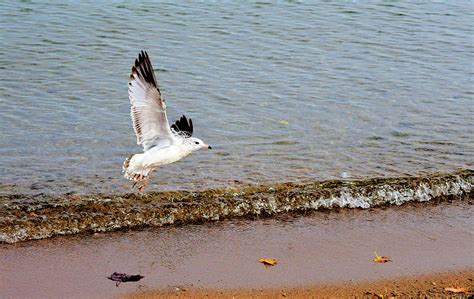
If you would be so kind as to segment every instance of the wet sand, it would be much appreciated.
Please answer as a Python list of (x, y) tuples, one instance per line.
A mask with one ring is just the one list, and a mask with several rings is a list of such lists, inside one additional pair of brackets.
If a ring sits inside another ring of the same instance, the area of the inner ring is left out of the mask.
[[(464, 279), (472, 277), (474, 266), (473, 202), (471, 198), (467, 200), (439, 203), (423, 203), (364, 210), (343, 210), (328, 212), (316, 212), (305, 215), (286, 215), (275, 218), (255, 220), (234, 220), (176, 227), (164, 227), (138, 231), (64, 237), (0, 246), (0, 297), (28, 298), (37, 297), (100, 298), (151, 292), (184, 289), (242, 290), (276, 289), (301, 290), (309, 286), (335, 285), (397, 279), (404, 277), (464, 271)], [(117, 288), (113, 282), (105, 278), (115, 271), (145, 275), (144, 279), (137, 283), (123, 283)], [(375, 251), (382, 255), (392, 256), (393, 261), (385, 264), (373, 264), (372, 259)], [(272, 257), (278, 260), (277, 266), (266, 268), (256, 261), (262, 257)]]

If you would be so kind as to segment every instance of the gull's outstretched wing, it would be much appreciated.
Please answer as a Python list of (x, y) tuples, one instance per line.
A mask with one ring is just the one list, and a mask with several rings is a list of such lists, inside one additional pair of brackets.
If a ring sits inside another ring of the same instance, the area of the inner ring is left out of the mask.
[(156, 78), (148, 54), (142, 50), (132, 68), (128, 85), (129, 97), (131, 104), (131, 114), (133, 125), (137, 138), (137, 144), (142, 145), (145, 151), (154, 146), (166, 146), (172, 143), (174, 136), (171, 131), (166, 114), (166, 106), (156, 81)]

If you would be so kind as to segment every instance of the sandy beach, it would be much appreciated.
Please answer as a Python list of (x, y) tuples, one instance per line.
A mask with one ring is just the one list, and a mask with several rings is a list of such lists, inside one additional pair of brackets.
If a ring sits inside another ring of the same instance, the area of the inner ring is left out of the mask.
[[(181, 298), (185, 297), (198, 298), (202, 297), (209, 298), (394, 298), (399, 297), (403, 298), (424, 297), (441, 297), (470, 298), (474, 292), (473, 289), (474, 269), (469, 270), (449, 272), (389, 279), (368, 281), (353, 283), (352, 282), (301, 286), (297, 287), (264, 289), (217, 289), (177, 288), (166, 290), (151, 292), (139, 292), (124, 296), (124, 298), (134, 298), (138, 299), (151, 298)], [(457, 285), (457, 290), (464, 289), (468, 291), (456, 293), (447, 289)]]
[[(0, 298), (60, 297), (77, 298), (114, 298), (122, 296), (166, 296), (171, 294), (183, 296), (200, 296), (267, 295), (271, 297), (285, 294), (304, 296), (311, 294), (346, 295), (380, 291), (405, 293), (426, 292), (433, 288), (441, 292), (451, 284), (472, 289), (474, 272), (472, 217), (474, 210), (471, 198), (451, 202), (407, 204), (403, 206), (363, 210), (345, 210), (312, 213), (305, 215), (282, 215), (275, 218), (251, 220), (233, 220), (197, 225), (174, 226), (136, 231), (62, 237), (0, 246), (1, 265), (0, 274), (1, 279)], [(123, 283), (117, 287), (106, 277), (115, 272), (145, 275), (140, 282)], [(392, 257), (392, 262), (381, 264), (373, 263), (374, 252)], [(276, 266), (266, 267), (256, 261), (263, 257), (274, 258), (279, 262)], [(430, 286), (425, 283), (435, 278), (434, 283)], [(407, 284), (414, 286), (408, 289), (403, 289)], [(403, 283), (409, 281), (418, 283)]]

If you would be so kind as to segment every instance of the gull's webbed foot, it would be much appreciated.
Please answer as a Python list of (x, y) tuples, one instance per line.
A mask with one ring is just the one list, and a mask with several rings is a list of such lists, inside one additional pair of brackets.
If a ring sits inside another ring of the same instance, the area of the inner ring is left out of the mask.
[(140, 186), (139, 187), (137, 190), (139, 191), (137, 192), (142, 192), (142, 190), (146, 187), (147, 183), (146, 179), (143, 184)]

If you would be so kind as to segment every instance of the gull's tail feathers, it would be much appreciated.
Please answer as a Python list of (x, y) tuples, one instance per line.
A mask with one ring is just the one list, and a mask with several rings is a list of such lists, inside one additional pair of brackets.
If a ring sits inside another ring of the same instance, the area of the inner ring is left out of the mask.
[(135, 181), (140, 175), (143, 179), (144, 178), (148, 175), (149, 171), (149, 170), (144, 168), (142, 163), (144, 156), (143, 154), (130, 154), (126, 159), (123, 164), (123, 171), (124, 177), (130, 180), (134, 180)]

